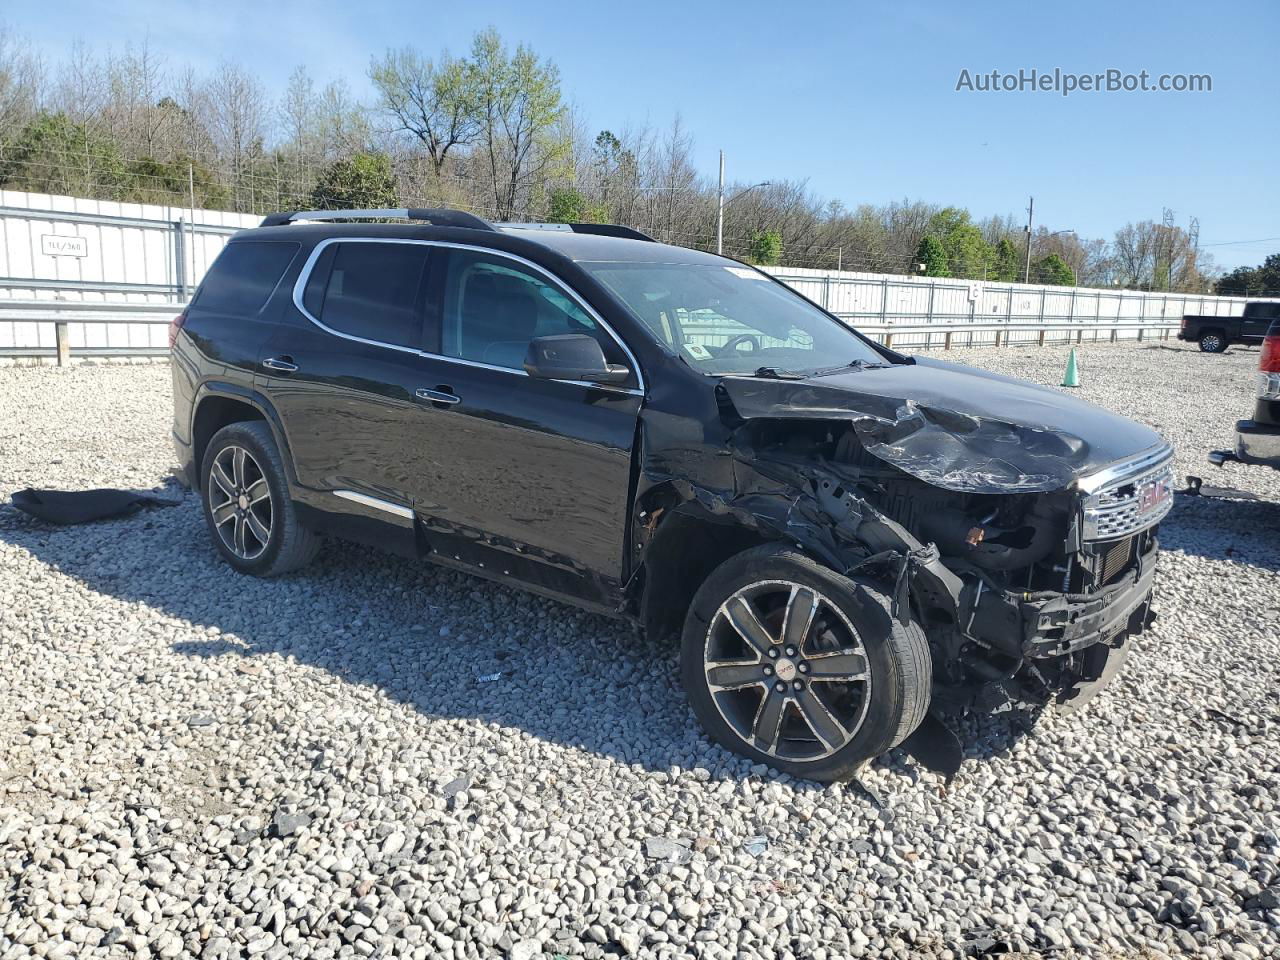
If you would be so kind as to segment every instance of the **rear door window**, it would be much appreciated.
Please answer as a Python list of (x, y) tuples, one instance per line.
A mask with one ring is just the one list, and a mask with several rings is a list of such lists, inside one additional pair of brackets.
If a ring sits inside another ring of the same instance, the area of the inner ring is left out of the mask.
[(192, 309), (243, 317), (255, 317), (265, 305), (301, 246), (294, 242), (234, 241), (227, 244), (208, 271), (192, 304)]
[(338, 333), (383, 344), (419, 348), (422, 338), (424, 289), (430, 248), (422, 244), (386, 242), (361, 242), (347, 241), (328, 245), (317, 258), (304, 290), (303, 303), (306, 312), (325, 326)]

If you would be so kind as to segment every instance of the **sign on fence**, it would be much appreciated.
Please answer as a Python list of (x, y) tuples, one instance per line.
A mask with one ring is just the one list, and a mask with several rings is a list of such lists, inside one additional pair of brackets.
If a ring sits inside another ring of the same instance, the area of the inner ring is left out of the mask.
[(83, 237), (43, 234), (41, 238), (42, 253), (48, 256), (67, 256), (80, 258), (88, 256), (88, 239)]

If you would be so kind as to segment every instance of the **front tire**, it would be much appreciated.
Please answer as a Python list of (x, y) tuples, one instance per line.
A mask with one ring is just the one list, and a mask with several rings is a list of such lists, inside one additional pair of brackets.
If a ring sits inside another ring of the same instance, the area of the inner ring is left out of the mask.
[(201, 469), (201, 492), (207, 526), (216, 548), (226, 562), (238, 571), (262, 577), (271, 577), (295, 570), (312, 561), (322, 543), (318, 535), (300, 525), (289, 492), (284, 465), (268, 425), (262, 421), (232, 423), (218, 431), (207, 446)]
[(915, 622), (904, 624), (891, 615), (888, 597), (872, 582), (848, 579), (791, 548), (770, 544), (739, 553), (714, 570), (695, 595), (684, 625), (681, 658), (682, 679), (695, 716), (712, 738), (730, 750), (798, 777), (827, 782), (849, 779), (866, 762), (902, 742), (923, 720), (930, 700), (931, 660), (926, 636)]

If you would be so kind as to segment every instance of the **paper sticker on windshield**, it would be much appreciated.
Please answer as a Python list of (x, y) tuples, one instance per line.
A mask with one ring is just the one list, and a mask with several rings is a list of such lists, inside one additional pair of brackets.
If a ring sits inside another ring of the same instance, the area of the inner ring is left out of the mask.
[(712, 355), (706, 347), (700, 344), (692, 343), (684, 343), (683, 348), (693, 359), (700, 360), (708, 360), (712, 359)]
[(767, 277), (756, 271), (745, 267), (727, 266), (723, 269), (725, 269), (732, 274), (741, 278), (756, 280), (765, 280)]

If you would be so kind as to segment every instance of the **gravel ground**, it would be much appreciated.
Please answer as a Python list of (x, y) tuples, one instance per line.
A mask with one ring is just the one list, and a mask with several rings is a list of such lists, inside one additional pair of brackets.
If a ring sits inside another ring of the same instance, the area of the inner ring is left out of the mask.
[[(709, 743), (696, 728), (678, 688), (675, 653), (614, 622), (461, 575), (334, 544), (304, 573), (270, 583), (237, 576), (215, 558), (194, 496), (178, 506), (80, 528), (53, 529), (0, 506), (0, 957), (371, 957), (636, 956), (957, 957), (1012, 951), (1034, 957), (1273, 956), (1280, 954), (1280, 504), (1181, 498), (1165, 527), (1157, 626), (1140, 641), (1123, 676), (1080, 717), (1043, 717), (1032, 731), (1007, 716), (965, 723), (968, 762), (950, 786), (896, 752), (869, 767), (859, 783), (820, 788), (753, 767)], [(171, 465), (169, 369), (155, 365), (0, 370), (0, 500), (21, 487), (161, 486)], [(1233, 421), (1250, 410), (1255, 349), (1209, 357), (1173, 344), (1085, 346), (1081, 395), (1156, 426), (1179, 447), (1182, 469), (1280, 501), (1280, 472), (1204, 464), (1206, 451), (1231, 444)], [(1055, 384), (1066, 353), (1049, 347), (957, 352), (955, 358)]]

